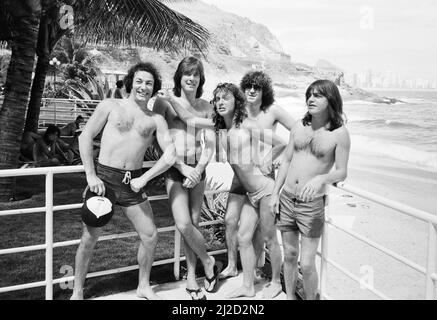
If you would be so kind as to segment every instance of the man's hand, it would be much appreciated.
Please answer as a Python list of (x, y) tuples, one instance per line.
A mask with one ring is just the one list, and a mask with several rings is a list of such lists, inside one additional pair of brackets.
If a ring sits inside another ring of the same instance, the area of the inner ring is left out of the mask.
[(196, 186), (200, 181), (202, 176), (202, 171), (201, 173), (199, 169), (190, 167), (191, 166), (184, 166), (184, 169), (182, 173), (186, 178), (183, 184), (183, 187), (188, 188), (192, 188)]
[(274, 215), (278, 214), (279, 212), (279, 195), (277, 194), (273, 194), (270, 196), (270, 200), (268, 205), (271, 213)]
[(320, 192), (325, 183), (322, 177), (321, 176), (317, 176), (312, 179), (308, 181), (302, 189), (300, 196), (301, 200), (305, 202), (310, 201), (312, 201), (316, 195)]
[(278, 169), (285, 160), (285, 152), (282, 152), (273, 162), (273, 168)]
[(130, 182), (131, 189), (136, 193), (138, 193), (147, 183), (148, 182), (141, 177), (133, 179)]
[(165, 89), (162, 89), (157, 92), (157, 97), (158, 97), (166, 101), (170, 102), (174, 99), (174, 95), (169, 90)]
[(90, 191), (99, 195), (99, 196), (103, 196), (105, 193), (105, 187), (103, 181), (94, 174), (92, 175), (87, 175), (87, 181)]

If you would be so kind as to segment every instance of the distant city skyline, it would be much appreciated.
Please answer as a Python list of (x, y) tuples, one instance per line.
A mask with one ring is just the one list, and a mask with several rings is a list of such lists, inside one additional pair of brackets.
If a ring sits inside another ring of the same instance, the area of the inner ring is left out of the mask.
[(437, 32), (437, 0), (386, 0), (382, 1), (372, 0), (333, 0), (329, 1), (317, 0), (294, 1), (272, 0), (267, 1), (255, 0), (250, 1), (236, 0), (202, 0), (207, 3), (215, 5), (222, 10), (227, 11), (266, 25), (279, 40), (285, 52), (291, 55), (292, 61), (313, 65), (320, 59), (325, 59), (349, 73), (363, 73), (370, 69), (380, 73), (394, 72), (403, 78), (420, 78), (431, 83), (437, 79), (437, 43), (433, 37)]

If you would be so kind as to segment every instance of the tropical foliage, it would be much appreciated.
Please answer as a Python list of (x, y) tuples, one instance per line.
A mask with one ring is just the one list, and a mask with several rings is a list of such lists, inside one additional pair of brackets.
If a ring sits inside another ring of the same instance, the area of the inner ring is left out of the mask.
[[(8, 69), (3, 106), (0, 111), (0, 169), (16, 168), (18, 164), (19, 148), (23, 129), (36, 132), (46, 75), (49, 69), (49, 59), (54, 47), (60, 38), (70, 30), (74, 28), (75, 37), (81, 42), (123, 45), (141, 45), (169, 51), (190, 50), (194, 48), (203, 52), (207, 48), (209, 35), (206, 29), (180, 14), (169, 9), (165, 4), (166, 0), (132, 0), (128, 1), (112, 0), (21, 0), (1, 0), (0, 5), (0, 41), (7, 41), (12, 51), (10, 64)], [(13, 195), (14, 180), (9, 178), (0, 180), (0, 202), (8, 199)], [(74, 14), (74, 25), (70, 23)]]

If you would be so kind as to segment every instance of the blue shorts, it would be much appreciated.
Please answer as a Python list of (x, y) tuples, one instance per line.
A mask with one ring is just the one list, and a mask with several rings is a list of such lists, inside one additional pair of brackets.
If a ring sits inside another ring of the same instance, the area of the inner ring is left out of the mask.
[(114, 192), (116, 197), (115, 204), (124, 207), (128, 207), (140, 204), (148, 200), (146, 193), (142, 189), (137, 193), (132, 190), (130, 186), (130, 180), (140, 177), (142, 174), (142, 169), (130, 171), (114, 168), (97, 163), (95, 167), (97, 175), (104, 183), (107, 187), (111, 188)]

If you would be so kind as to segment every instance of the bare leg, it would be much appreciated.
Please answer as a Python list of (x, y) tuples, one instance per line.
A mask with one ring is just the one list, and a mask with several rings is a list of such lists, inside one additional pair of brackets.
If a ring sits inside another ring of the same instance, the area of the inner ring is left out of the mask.
[(75, 260), (75, 272), (73, 293), (70, 299), (73, 300), (83, 300), (83, 290), (86, 277), (91, 261), (94, 249), (99, 237), (101, 233), (101, 228), (93, 228), (83, 224), (83, 232), (82, 236), (81, 241), (77, 250)]
[(320, 238), (310, 238), (302, 237), (301, 252), (301, 259), (300, 264), (302, 269), (303, 281), (304, 288), (306, 300), (313, 300), (316, 298), (316, 294), (318, 286), (318, 276), (315, 264), (315, 259)]
[(257, 214), (247, 199), (246, 199), (242, 209), (238, 234), (238, 241), (240, 249), (240, 254), (243, 270), (243, 286), (230, 294), (227, 298), (235, 298), (244, 296), (247, 297), (251, 297), (255, 296), (254, 281), (254, 273), (256, 265), (256, 258), (253, 243), (253, 236), (259, 219)]
[(225, 218), (226, 231), (226, 241), (228, 252), (228, 264), (226, 268), (220, 273), (220, 278), (224, 278), (233, 277), (238, 275), (237, 262), (237, 245), (238, 247), (237, 239), (238, 225), (240, 218), (242, 207), (244, 203), (245, 196), (243, 195), (234, 194), (230, 193), (228, 198), (227, 207)]
[(170, 180), (166, 180), (167, 192), (169, 196), (172, 211), (176, 226), (181, 233), (184, 239), (184, 243), (199, 257), (205, 269), (205, 275), (209, 278), (213, 277), (213, 270), (215, 262), (214, 257), (208, 255), (205, 243), (205, 240), (202, 234), (193, 224), (189, 207), (188, 190), (182, 187), (182, 183)]
[(284, 279), (286, 290), (287, 300), (296, 300), (295, 291), (298, 272), (299, 241), (299, 233), (296, 231), (281, 231), (284, 253)]
[(268, 204), (270, 200), (270, 196), (268, 196), (263, 198), (260, 202), (260, 227), (269, 251), (269, 255), (271, 263), (272, 274), (272, 278), (271, 282), (265, 289), (263, 295), (265, 299), (271, 299), (278, 295), (282, 291), (282, 287), (280, 279), (280, 275), (282, 263), (282, 257), (280, 248), (277, 236), (275, 224), (275, 217), (271, 213), (269, 209)]
[[(200, 182), (198, 185), (191, 189), (187, 190), (189, 194), (189, 204), (191, 220), (193, 226), (197, 229), (199, 228), (200, 218), (200, 213), (203, 199), (205, 184), (204, 182)], [(186, 241), (184, 241), (186, 258), (187, 266), (187, 289), (200, 289), (196, 280), (196, 273), (197, 257), (195, 252), (191, 248)], [(201, 293), (197, 294), (197, 298), (201, 298), (205, 294)]]
[(153, 263), (155, 251), (158, 239), (157, 230), (153, 220), (153, 212), (148, 201), (141, 203), (141, 204), (125, 208), (121, 208), (131, 222), (139, 235), (141, 242), (138, 251), (139, 277), (139, 282), (137, 290), (137, 296), (151, 300), (160, 300), (161, 298), (155, 294), (150, 285), (150, 274)]

